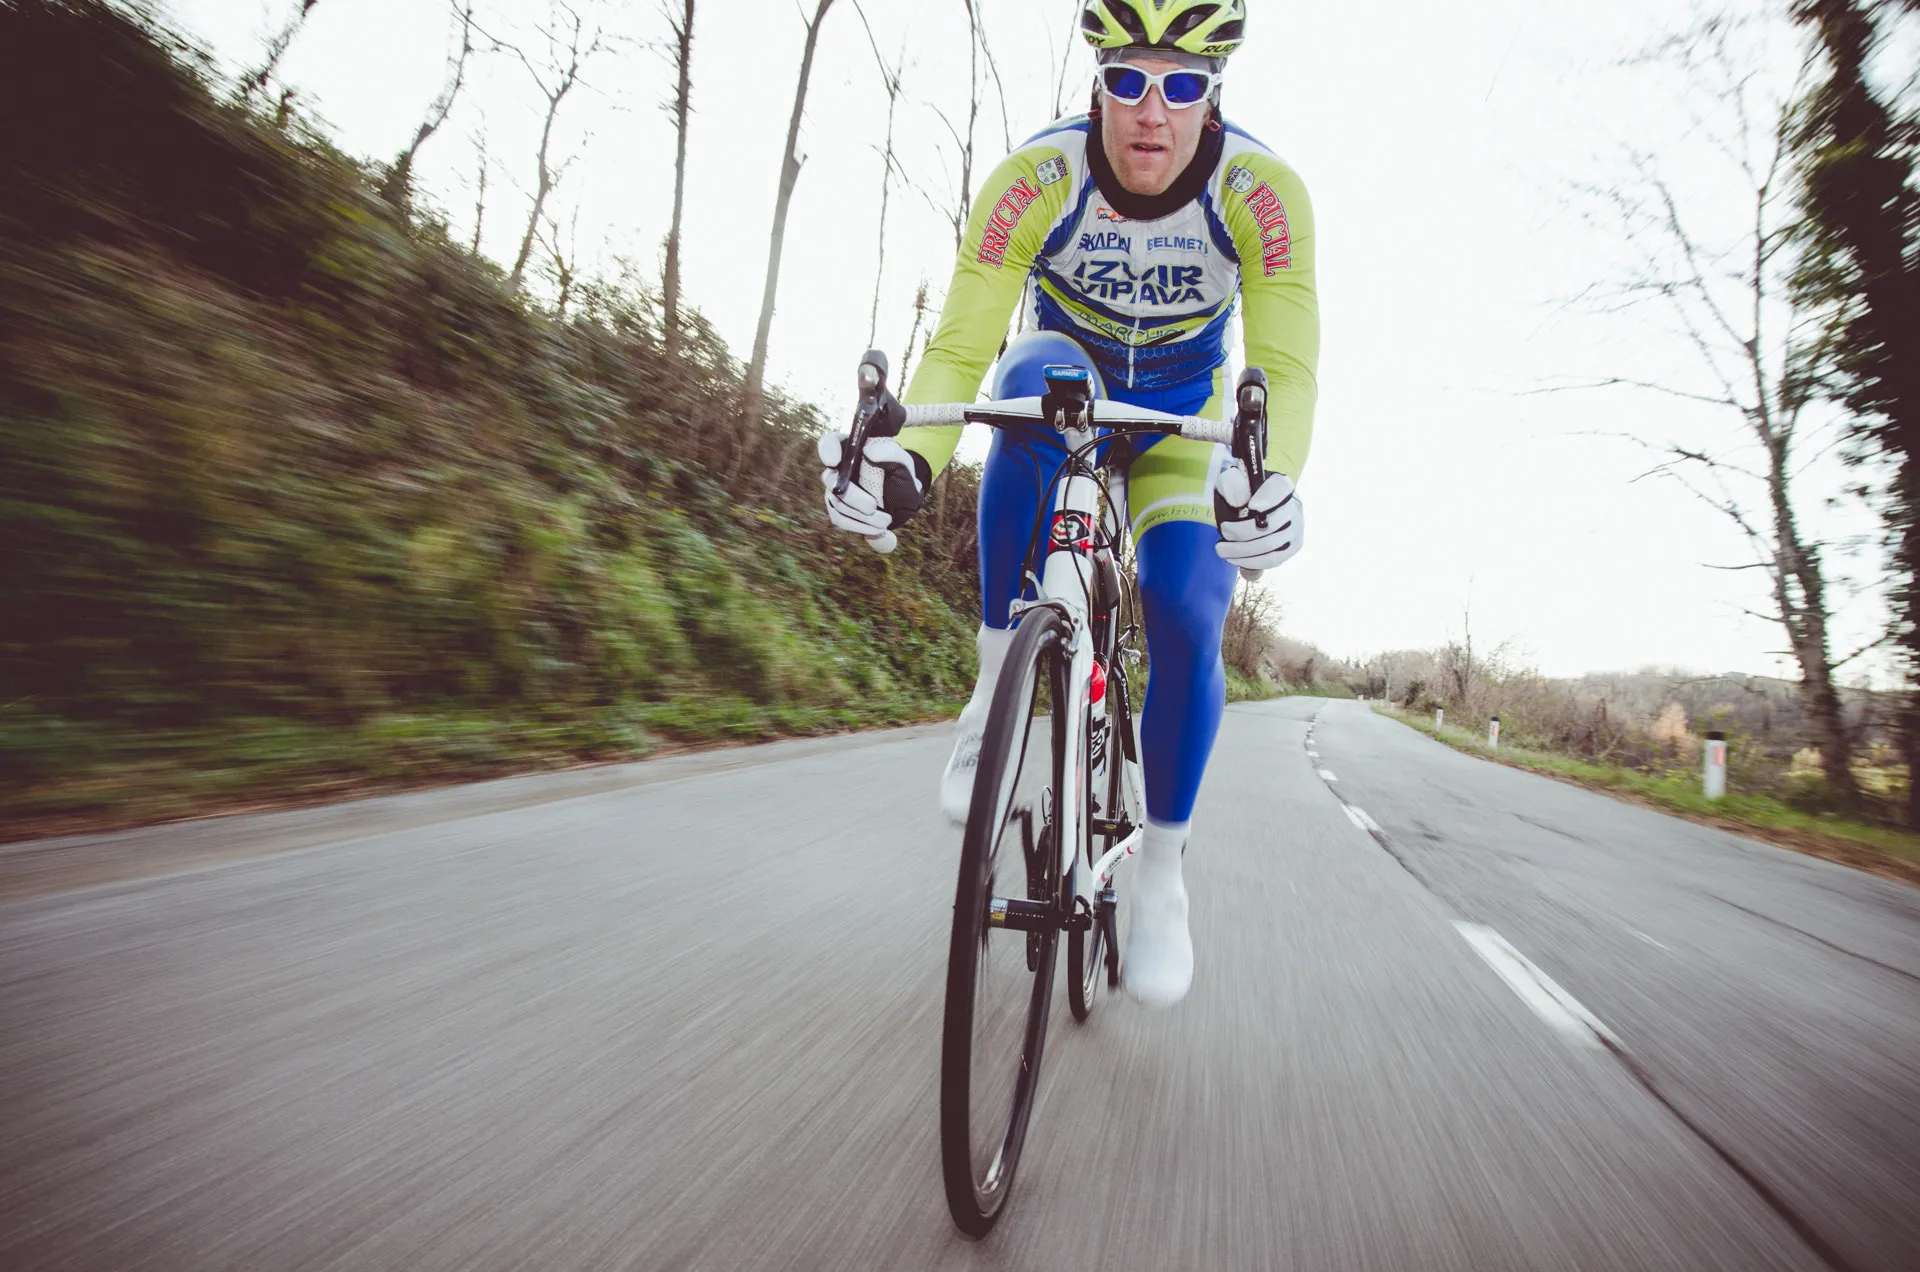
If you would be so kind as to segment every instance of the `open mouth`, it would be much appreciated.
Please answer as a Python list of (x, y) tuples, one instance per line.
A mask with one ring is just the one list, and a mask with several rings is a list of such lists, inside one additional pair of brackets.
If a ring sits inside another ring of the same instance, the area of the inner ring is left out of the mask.
[(1159, 144), (1143, 142), (1137, 142), (1131, 144), (1131, 149), (1137, 153), (1148, 154), (1156, 154), (1164, 151), (1165, 147)]

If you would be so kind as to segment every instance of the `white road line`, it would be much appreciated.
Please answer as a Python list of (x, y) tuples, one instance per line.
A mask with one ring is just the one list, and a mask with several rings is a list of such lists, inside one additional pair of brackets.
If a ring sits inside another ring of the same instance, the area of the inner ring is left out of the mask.
[(1494, 930), (1484, 925), (1455, 921), (1454, 926), (1482, 958), (1539, 1017), (1574, 1043), (1585, 1046), (1599, 1046), (1602, 1039), (1618, 1044), (1617, 1038), (1591, 1013)]
[(1361, 809), (1351, 804), (1342, 804), (1348, 817), (1359, 828), (1370, 833), (1381, 829), (1373, 819)]
[(1643, 932), (1628, 926), (1629, 931), (1639, 939), (1664, 951), (1671, 952), (1670, 947)]
[(1337, 777), (1329, 770), (1322, 768), (1318, 770), (1318, 776), (1325, 781), (1330, 783), (1338, 781)]

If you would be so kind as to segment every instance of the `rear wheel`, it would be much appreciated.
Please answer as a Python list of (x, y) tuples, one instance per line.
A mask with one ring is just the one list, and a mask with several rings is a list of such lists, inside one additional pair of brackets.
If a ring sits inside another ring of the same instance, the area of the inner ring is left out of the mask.
[(1054, 823), (1055, 800), (1066, 796), (1065, 714), (1053, 705), (1069, 702), (1064, 620), (1051, 609), (1037, 608), (1024, 615), (1006, 656), (987, 720), (961, 857), (949, 954), (941, 1077), (941, 1139), (943, 1174), (951, 1214), (961, 1231), (979, 1237), (991, 1230), (1011, 1191), (1038, 1082), (1051, 998), (1063, 887)]
[(1084, 1022), (1091, 1014), (1102, 978), (1112, 990), (1121, 984), (1119, 958), (1121, 917), (1114, 885), (1094, 879), (1091, 867), (1124, 836), (1125, 828), (1142, 826), (1145, 814), (1133, 785), (1126, 780), (1127, 764), (1138, 764), (1129, 692), (1124, 672), (1116, 659), (1107, 678), (1107, 693), (1101, 705), (1107, 726), (1104, 742), (1103, 769), (1089, 755), (1091, 805), (1098, 805), (1094, 816), (1116, 827), (1120, 834), (1092, 830), (1090, 817), (1084, 859), (1077, 870), (1079, 902), (1091, 921), (1087, 929), (1070, 931), (1068, 943), (1069, 999), (1075, 1018)]

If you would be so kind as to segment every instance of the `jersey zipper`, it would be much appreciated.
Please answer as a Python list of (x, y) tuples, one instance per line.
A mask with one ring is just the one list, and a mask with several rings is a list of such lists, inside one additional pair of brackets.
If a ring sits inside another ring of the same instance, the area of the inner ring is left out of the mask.
[(1133, 309), (1132, 320), (1132, 337), (1129, 341), (1128, 358), (1128, 374), (1127, 385), (1129, 389), (1135, 388), (1135, 362), (1139, 325), (1139, 303), (1137, 289), (1129, 305)]

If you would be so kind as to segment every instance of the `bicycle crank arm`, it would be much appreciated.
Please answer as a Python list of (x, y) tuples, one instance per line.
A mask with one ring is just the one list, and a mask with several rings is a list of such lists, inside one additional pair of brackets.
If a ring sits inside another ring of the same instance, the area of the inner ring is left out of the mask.
[(1083, 913), (1070, 913), (1063, 915), (1058, 908), (1049, 903), (1011, 898), (992, 898), (989, 903), (988, 920), (989, 927), (1028, 932), (1089, 930), (1092, 923), (1092, 915)]

